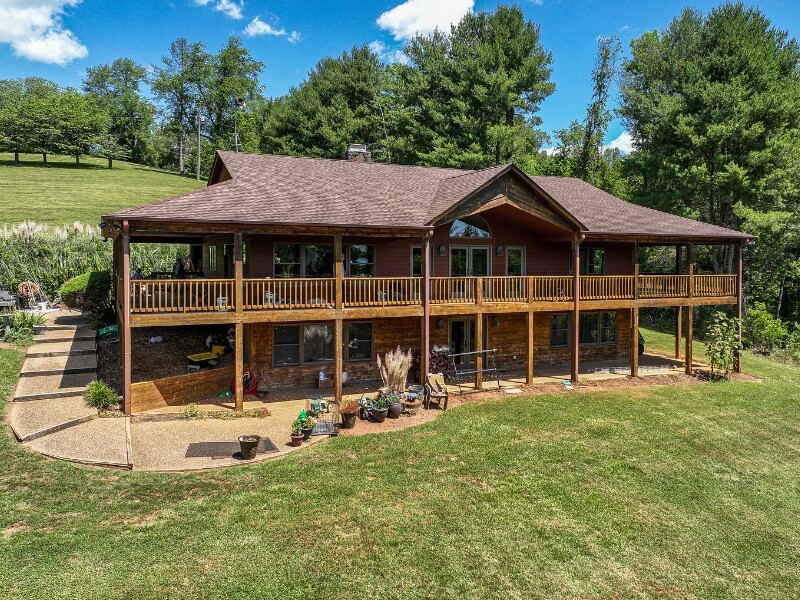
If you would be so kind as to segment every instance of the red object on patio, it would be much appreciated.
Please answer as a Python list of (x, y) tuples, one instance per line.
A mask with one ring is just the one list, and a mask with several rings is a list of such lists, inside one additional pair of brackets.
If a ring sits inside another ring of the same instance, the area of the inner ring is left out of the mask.
[[(257, 378), (251, 374), (249, 370), (245, 370), (243, 374), (243, 394), (246, 395), (253, 396), (257, 395)], [(230, 389), (235, 395), (235, 384), (236, 382), (235, 377), (231, 381)]]

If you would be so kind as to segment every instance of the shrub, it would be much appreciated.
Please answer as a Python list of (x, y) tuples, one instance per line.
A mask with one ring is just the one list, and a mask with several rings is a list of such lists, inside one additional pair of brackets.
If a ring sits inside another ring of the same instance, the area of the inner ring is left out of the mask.
[(717, 312), (712, 317), (711, 324), (708, 329), (706, 341), (707, 345), (707, 352), (711, 367), (712, 376), (719, 371), (724, 377), (729, 374), (733, 366), (736, 354), (742, 349), (742, 345), (738, 338), (738, 327), (739, 323), (737, 319), (727, 317), (723, 312)]
[(46, 321), (42, 314), (19, 311), (11, 314), (10, 319), (10, 331), (7, 335), (4, 331), (0, 331), (0, 336), (6, 341), (21, 346), (28, 346), (32, 344), (34, 332), (34, 325), (44, 325)]
[(69, 308), (92, 311), (92, 308), (106, 303), (110, 297), (111, 291), (111, 274), (107, 271), (91, 271), (70, 279), (60, 287), (59, 294), (63, 303)]
[(383, 383), (383, 385), (389, 393), (399, 393), (404, 391), (406, 386), (407, 376), (412, 364), (412, 353), (410, 349), (406, 354), (398, 346), (396, 350), (386, 353), (383, 362), (378, 354), (377, 359), (378, 367)]
[(788, 333), (782, 322), (768, 311), (765, 304), (757, 301), (748, 312), (744, 322), (746, 338), (749, 345), (762, 352), (767, 353), (781, 346), (787, 337)]
[(115, 391), (109, 385), (104, 382), (96, 379), (88, 384), (85, 395), (85, 401), (87, 405), (96, 408), (100, 410), (107, 409), (118, 404), (118, 397)]

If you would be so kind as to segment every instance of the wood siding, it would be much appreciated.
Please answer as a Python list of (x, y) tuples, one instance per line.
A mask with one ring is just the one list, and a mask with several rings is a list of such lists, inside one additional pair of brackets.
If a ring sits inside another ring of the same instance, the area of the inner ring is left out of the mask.
[(131, 384), (131, 413), (136, 413), (171, 406), (182, 405), (210, 398), (223, 391), (229, 390), (231, 381), (234, 376), (234, 367), (221, 368), (203, 371), (196, 373)]

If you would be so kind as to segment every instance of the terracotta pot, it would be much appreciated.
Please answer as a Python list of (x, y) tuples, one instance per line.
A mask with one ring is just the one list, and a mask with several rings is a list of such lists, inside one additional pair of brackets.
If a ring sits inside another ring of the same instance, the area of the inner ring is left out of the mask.
[(370, 413), (372, 420), (379, 423), (385, 420), (389, 409), (383, 409), (381, 410), (373, 408)]
[(301, 446), (302, 442), (303, 442), (304, 438), (303, 434), (299, 434), (297, 435), (291, 435), (291, 445), (296, 447)]
[(354, 427), (357, 419), (358, 415), (357, 413), (341, 413), (341, 428), (346, 429), (350, 429)]
[(403, 404), (400, 402), (394, 402), (389, 405), (388, 410), (388, 417), (394, 419), (399, 418), (403, 410)]
[(240, 445), (240, 450), (242, 459), (247, 460), (253, 460), (256, 456), (261, 437), (257, 435), (245, 435), (238, 438)]

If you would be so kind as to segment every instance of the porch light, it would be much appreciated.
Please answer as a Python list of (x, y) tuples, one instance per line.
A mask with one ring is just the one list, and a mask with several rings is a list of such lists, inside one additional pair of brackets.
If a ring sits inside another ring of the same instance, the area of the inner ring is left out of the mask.
[(445, 323), (444, 319), (440, 318), (437, 322), (436, 325), (437, 329), (442, 330), (445, 328)]
[(499, 256), (503, 256), (504, 248), (502, 245), (498, 245), (496, 248), (496, 255)]
[(446, 255), (446, 247), (444, 244), (440, 244), (438, 248), (438, 249), (439, 256), (443, 256), (442, 257)]

